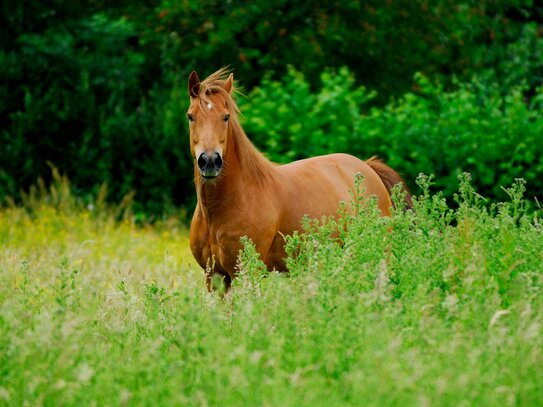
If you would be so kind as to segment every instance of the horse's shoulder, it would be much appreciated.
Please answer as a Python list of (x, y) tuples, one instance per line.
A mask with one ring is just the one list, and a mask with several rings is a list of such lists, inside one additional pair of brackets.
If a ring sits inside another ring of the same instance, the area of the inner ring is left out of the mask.
[(199, 227), (200, 229), (205, 222), (200, 206), (197, 204), (191, 221), (191, 225), (190, 229), (191, 235), (194, 234), (192, 233), (197, 234)]
[(204, 248), (209, 246), (209, 239), (208, 226), (198, 206), (197, 206), (192, 219), (190, 228), (190, 232), (189, 241), (191, 250), (194, 256), (197, 257), (202, 253)]

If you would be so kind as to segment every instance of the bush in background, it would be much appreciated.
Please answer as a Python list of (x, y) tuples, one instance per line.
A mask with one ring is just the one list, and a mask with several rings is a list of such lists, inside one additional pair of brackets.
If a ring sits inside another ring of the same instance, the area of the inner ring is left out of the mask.
[(307, 81), (302, 74), (292, 69), (281, 82), (267, 78), (241, 102), (245, 120), (244, 126), (248, 134), (271, 160), (282, 162), (328, 153), (332, 151), (349, 153), (364, 159), (376, 154), (400, 172), (412, 188), (418, 173), (435, 174), (436, 185), (449, 199), (458, 187), (457, 176), (464, 171), (472, 172), (476, 188), (486, 196), (503, 197), (502, 187), (521, 177), (528, 181), (529, 196), (534, 197), (543, 191), (543, 118), (540, 113), (543, 106), (543, 92), (534, 97), (529, 105), (525, 102), (522, 87), (514, 88), (503, 96), (499, 86), (483, 86), (479, 80), (457, 85), (457, 90), (448, 92), (421, 75), (417, 75), (418, 93), (409, 93), (383, 107), (369, 107), (374, 93), (356, 85), (352, 74), (345, 67), (336, 72), (329, 70), (321, 75), (321, 87), (316, 93), (311, 92)]
[[(208, 0), (196, 3), (166, 0), (119, 2), (49, 2), (7, 0), (1, 4), (0, 25), (0, 203), (9, 195), (16, 199), (40, 178), (51, 183), (51, 165), (69, 177), (78, 196), (95, 195), (102, 184), (107, 183), (110, 201), (118, 202), (127, 194), (135, 193), (135, 211), (155, 215), (172, 206), (192, 206), (194, 193), (184, 114), (187, 105), (186, 78), (193, 68), (203, 76), (229, 64), (250, 94), (257, 86), (271, 94), (266, 106), (255, 107), (264, 100), (248, 101), (252, 108), (246, 112), (250, 135), (253, 130), (257, 145), (273, 157), (283, 160), (336, 151), (348, 151), (364, 157), (378, 152), (412, 179), (419, 171), (436, 172), (438, 183), (447, 184), (464, 164), (490, 196), (502, 179), (487, 172), (480, 183), (478, 155), (467, 157), (467, 138), (455, 136), (473, 131), (508, 135), (482, 162), (485, 169), (497, 162), (505, 146), (516, 145), (503, 153), (517, 173), (536, 179), (538, 156), (531, 157), (538, 121), (534, 108), (540, 104), (537, 89), (542, 85), (543, 15), (540, 5), (528, 0), (506, 0), (478, 3), (441, 0), (430, 3), (404, 1), (351, 3), (301, 2), (223, 2)], [(427, 88), (412, 78), (416, 71), (443, 87)], [(458, 100), (459, 117), (454, 117), (453, 101), (474, 94), (466, 109)], [(440, 149), (461, 146), (461, 152), (448, 152), (449, 161), (440, 159)], [(401, 138), (388, 140), (388, 133), (408, 132)], [(480, 112), (482, 119), (475, 126), (464, 121), (477, 119)], [(272, 89), (274, 80), (289, 90)], [(284, 78), (300, 77), (291, 85)], [(310, 142), (300, 132), (312, 134)], [(299, 74), (287, 70), (290, 63)], [(453, 129), (456, 119), (462, 128)]]
[(89, 18), (73, 21), (47, 29), (44, 34), (23, 34), (18, 39), (18, 52), (3, 53), (2, 67), (11, 85), (7, 89), (3, 105), (2, 116), (9, 125), (0, 133), (0, 181), (0, 196), (17, 195), (19, 188), (26, 188), (35, 183), (38, 176), (51, 180), (50, 166), (58, 167), (61, 172), (67, 174), (78, 193), (95, 195), (102, 182), (108, 184), (110, 199), (117, 202), (132, 191), (136, 192), (138, 210), (157, 214), (178, 194), (177, 204), (190, 202), (191, 196), (184, 193), (192, 178), (192, 165), (181, 139), (185, 131), (184, 110), (185, 93), (181, 94), (180, 87), (169, 84), (179, 82), (174, 73), (163, 81), (156, 80), (146, 87), (142, 87), (147, 73), (145, 56), (134, 42), (136, 27), (125, 19), (115, 19), (102, 14), (96, 14)]

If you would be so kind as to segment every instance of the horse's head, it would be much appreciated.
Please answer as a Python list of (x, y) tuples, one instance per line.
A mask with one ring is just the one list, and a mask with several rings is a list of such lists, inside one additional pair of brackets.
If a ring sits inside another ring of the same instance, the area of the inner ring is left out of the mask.
[(189, 81), (190, 106), (187, 113), (187, 117), (189, 121), (189, 127), (191, 147), (191, 152), (195, 160), (199, 172), (203, 179), (212, 180), (219, 176), (223, 167), (227, 145), (231, 114), (236, 114), (236, 106), (231, 96), (233, 89), (233, 74), (224, 79), (226, 71), (222, 70), (201, 82), (195, 71), (190, 74)]

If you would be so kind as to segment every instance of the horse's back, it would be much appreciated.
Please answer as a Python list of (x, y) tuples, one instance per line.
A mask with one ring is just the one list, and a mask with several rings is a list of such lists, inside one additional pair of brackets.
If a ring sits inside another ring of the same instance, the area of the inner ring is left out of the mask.
[(391, 202), (385, 186), (377, 173), (365, 162), (352, 155), (338, 153), (309, 158), (277, 167), (278, 172), (282, 177), (282, 184), (287, 185), (285, 193), (290, 197), (291, 207), (300, 207), (301, 211), (312, 216), (333, 215), (337, 209), (340, 201), (350, 202), (355, 192), (355, 180), (356, 174), (362, 175), (363, 179), (361, 188), (365, 196), (376, 196), (379, 208), (385, 215), (389, 214)]

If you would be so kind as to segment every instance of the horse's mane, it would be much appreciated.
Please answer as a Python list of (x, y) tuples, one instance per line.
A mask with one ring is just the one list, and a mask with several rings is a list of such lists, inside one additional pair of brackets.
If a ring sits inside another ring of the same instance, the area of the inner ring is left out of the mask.
[(215, 94), (219, 94), (224, 98), (228, 110), (230, 114), (235, 113), (235, 115), (239, 114), (239, 109), (233, 96), (240, 92), (238, 90), (233, 83), (231, 92), (226, 91), (223, 86), (230, 73), (228, 69), (223, 67), (209, 76), (201, 82), (200, 81), (198, 93), (199, 102), (202, 112), (206, 113), (209, 110), (205, 108), (207, 104), (211, 102), (210, 95)]
[(228, 111), (230, 115), (230, 122), (233, 145), (237, 152), (242, 168), (250, 174), (255, 175), (262, 180), (271, 177), (273, 164), (261, 153), (257, 149), (252, 143), (241, 126), (238, 116), (240, 111), (235, 99), (235, 97), (239, 92), (234, 83), (230, 92), (226, 91), (223, 86), (230, 73), (229, 68), (222, 68), (209, 76), (200, 83), (199, 88), (198, 97), (201, 111), (205, 114), (209, 114), (210, 110), (206, 106), (211, 102), (210, 95), (219, 94), (224, 100)]

